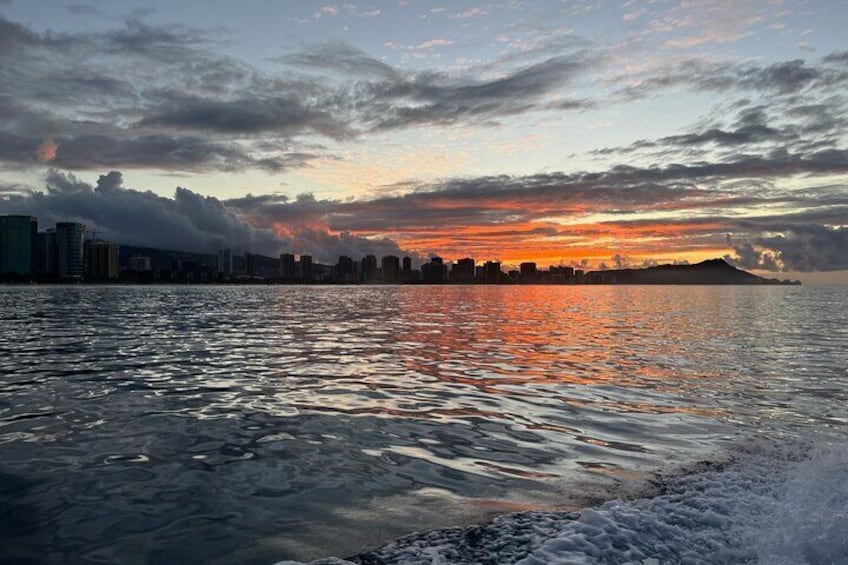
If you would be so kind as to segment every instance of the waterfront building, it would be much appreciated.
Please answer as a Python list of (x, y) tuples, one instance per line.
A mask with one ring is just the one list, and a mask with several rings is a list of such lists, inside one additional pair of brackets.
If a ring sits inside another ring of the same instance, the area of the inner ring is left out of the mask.
[(33, 269), (35, 274), (51, 277), (56, 275), (58, 271), (57, 248), (56, 234), (54, 228), (50, 228), (45, 231), (37, 233), (36, 239), (35, 262)]
[(84, 224), (73, 222), (58, 222), (55, 226), (57, 274), (61, 280), (78, 280), (82, 278), (84, 269), (84, 237), (86, 228)]
[(550, 268), (551, 282), (555, 284), (573, 283), (574, 275), (574, 270), (572, 267), (560, 266), (551, 266)]
[(232, 274), (234, 277), (243, 276), (247, 275), (247, 264), (246, 257), (243, 255), (232, 254)]
[(520, 264), (520, 274), (519, 281), (526, 283), (530, 283), (537, 282), (538, 276), (537, 266), (535, 262), (524, 262)]
[(233, 274), (233, 257), (231, 249), (222, 249), (218, 251), (218, 263), (217, 272), (219, 275), (230, 276)]
[(475, 263), (473, 258), (464, 258), (458, 260), (451, 270), (451, 280), (455, 282), (473, 282), (475, 275)]
[(31, 216), (19, 215), (0, 216), (0, 275), (29, 275), (33, 273), (33, 265), (36, 253), (37, 231), (37, 219)]
[(488, 284), (496, 284), (501, 282), (501, 263), (496, 261), (487, 261), (484, 266), (485, 268), (485, 282)]
[(313, 263), (311, 255), (301, 255), (299, 264), (300, 266), (300, 277), (303, 281), (308, 283), (313, 281), (314, 277), (313, 272)]
[(428, 263), (423, 264), (421, 268), (422, 280), (426, 283), (439, 283), (444, 282), (447, 278), (447, 267), (444, 263), (442, 258), (434, 255)]
[(399, 282), (400, 276), (400, 259), (396, 256), (390, 255), (382, 257), (381, 264), (382, 277), (384, 282), (391, 283)]
[(152, 262), (150, 257), (138, 255), (135, 255), (130, 258), (129, 265), (129, 270), (132, 271), (141, 273), (144, 272), (148, 272), (152, 270)]
[(85, 242), (84, 251), (83, 255), (85, 260), (85, 278), (92, 281), (99, 280), (116, 280), (119, 276), (119, 246), (113, 243), (101, 240), (91, 240)]
[(407, 273), (411, 272), (412, 268), (411, 267), (411, 258), (408, 256), (404, 256), (402, 262), (402, 271), (403, 273)]
[(345, 254), (339, 257), (335, 273), (335, 277), (338, 282), (349, 283), (356, 281), (355, 274), (355, 265), (353, 259)]
[(295, 280), (296, 276), (296, 263), (294, 254), (288, 253), (284, 253), (280, 255), (280, 276), (283, 281), (291, 282)]
[(374, 282), (377, 278), (377, 259), (375, 255), (367, 254), (361, 261), (361, 271), (363, 282), (369, 283), (370, 282)]

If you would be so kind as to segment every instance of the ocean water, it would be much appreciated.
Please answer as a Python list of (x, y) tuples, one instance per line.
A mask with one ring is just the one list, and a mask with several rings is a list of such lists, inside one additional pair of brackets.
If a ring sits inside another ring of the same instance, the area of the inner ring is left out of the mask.
[(848, 287), (319, 287), (0, 287), (0, 563), (271, 563), (341, 558), (360, 563), (848, 563)]

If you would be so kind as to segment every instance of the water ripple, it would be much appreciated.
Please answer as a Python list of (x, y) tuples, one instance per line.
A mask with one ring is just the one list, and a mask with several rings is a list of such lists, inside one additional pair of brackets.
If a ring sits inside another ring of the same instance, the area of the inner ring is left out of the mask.
[[(0, 489), (7, 503), (0, 513), (0, 560), (33, 559), (50, 562), (273, 562), (285, 557), (314, 558), (325, 552), (350, 553), (408, 531), (480, 518), (471, 500), (487, 501), (487, 507), (536, 507), (543, 501), (560, 500), (579, 489), (613, 487), (669, 461), (685, 462), (747, 430), (789, 434), (803, 426), (846, 426), (848, 329), (845, 288), (634, 287), (160, 287), (0, 287)], [(372, 508), (368, 518), (351, 508)]]

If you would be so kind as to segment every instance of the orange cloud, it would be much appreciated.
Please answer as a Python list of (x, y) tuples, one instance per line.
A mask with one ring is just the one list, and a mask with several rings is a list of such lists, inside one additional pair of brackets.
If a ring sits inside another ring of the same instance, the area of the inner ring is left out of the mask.
[(58, 146), (53, 140), (52, 138), (46, 138), (38, 148), (36, 152), (36, 159), (41, 162), (51, 162), (56, 158)]

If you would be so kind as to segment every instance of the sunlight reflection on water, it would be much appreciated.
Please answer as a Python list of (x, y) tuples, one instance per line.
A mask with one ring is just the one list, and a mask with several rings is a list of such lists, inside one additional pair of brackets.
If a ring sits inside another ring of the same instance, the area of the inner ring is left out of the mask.
[(308, 558), (358, 549), (410, 531), (480, 518), (480, 506), (534, 506), (575, 496), (575, 485), (610, 489), (642, 470), (704, 456), (724, 439), (751, 430), (790, 431), (799, 424), (845, 425), (846, 289), (786, 287), (447, 287), (70, 287), (0, 288), (3, 329), (0, 342), (0, 492), (8, 504), (0, 514), (1, 552), (55, 561), (118, 560), (129, 563), (230, 560), (268, 562), (285, 557)]

